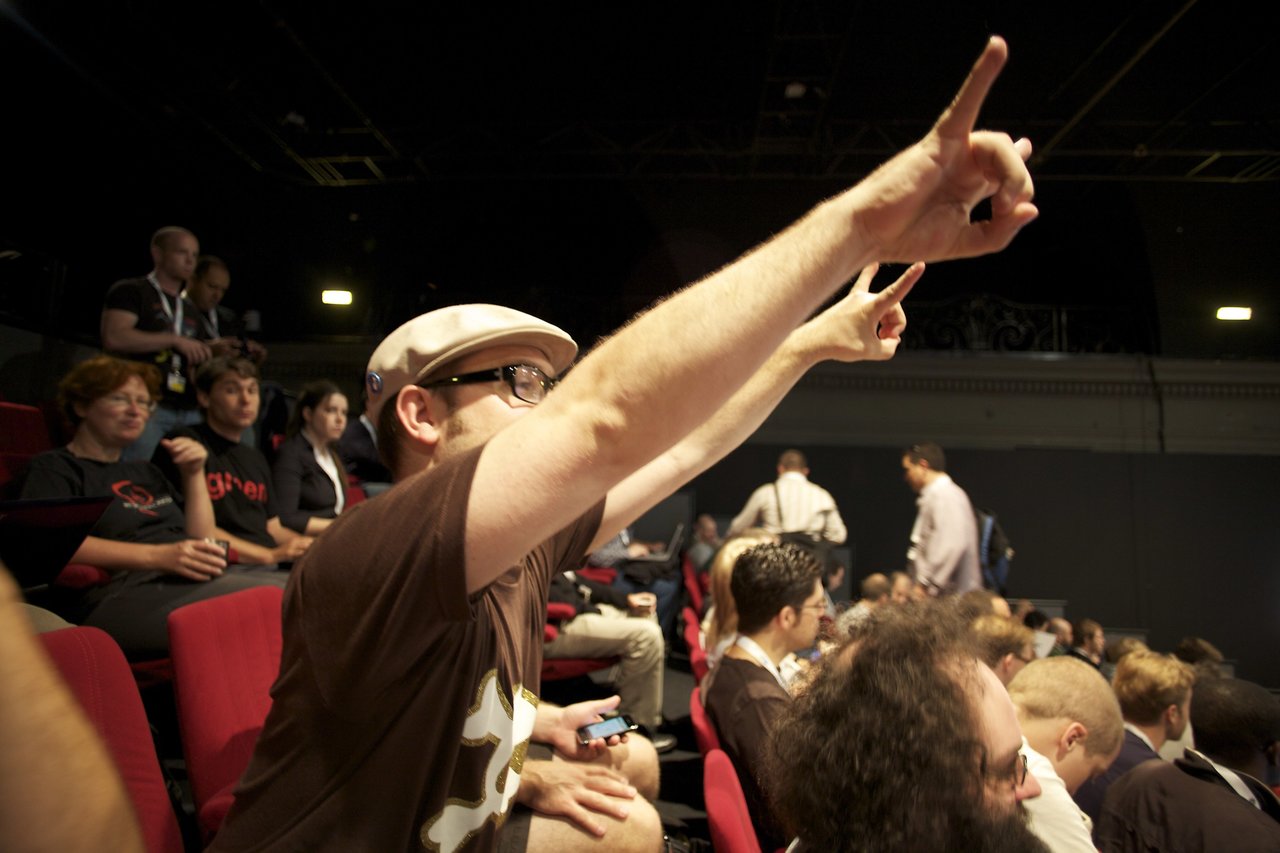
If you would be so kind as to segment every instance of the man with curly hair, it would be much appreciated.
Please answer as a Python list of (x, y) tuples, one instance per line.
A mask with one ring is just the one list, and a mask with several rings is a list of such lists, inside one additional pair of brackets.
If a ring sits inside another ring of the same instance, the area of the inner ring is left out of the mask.
[(1026, 826), (1018, 804), (1041, 793), (1021, 754), (1022, 737), (1011, 701), (997, 678), (978, 658), (965, 622), (954, 609), (930, 600), (912, 607), (882, 608), (856, 630), (850, 643), (829, 657), (810, 685), (776, 723), (769, 748), (767, 784), (776, 817), (798, 838), (796, 851), (1043, 850)]

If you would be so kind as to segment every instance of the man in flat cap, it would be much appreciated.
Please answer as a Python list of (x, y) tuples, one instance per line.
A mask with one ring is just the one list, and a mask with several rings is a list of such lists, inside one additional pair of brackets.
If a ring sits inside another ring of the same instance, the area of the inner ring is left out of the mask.
[[(617, 699), (553, 709), (537, 702), (548, 582), (659, 501), (724, 456), (752, 432), (808, 367), (825, 359), (848, 361), (891, 358), (906, 320), (899, 303), (924, 269), (919, 262), (877, 295), (868, 291), (878, 261), (940, 260), (998, 251), (1036, 214), (1028, 171), (1029, 142), (972, 129), (978, 110), (1006, 55), (1005, 43), (993, 37), (952, 106), (922, 141), (732, 265), (655, 306), (601, 344), (550, 393), (577, 350), (561, 329), (519, 312), (491, 305), (452, 306), (420, 316), (394, 331), (373, 353), (367, 375), (368, 409), (396, 486), (343, 514), (296, 566), (284, 602), (284, 649), (272, 709), (214, 850), (460, 850), (659, 850), (662, 822), (632, 783), (636, 767), (651, 766), (642, 738), (578, 741), (575, 730), (615, 706)], [(864, 272), (848, 296), (807, 323), (807, 318), (860, 270)], [(970, 212), (983, 198), (992, 198), (992, 219), (971, 223)], [(536, 761), (529, 744), (550, 744), (556, 757)]]

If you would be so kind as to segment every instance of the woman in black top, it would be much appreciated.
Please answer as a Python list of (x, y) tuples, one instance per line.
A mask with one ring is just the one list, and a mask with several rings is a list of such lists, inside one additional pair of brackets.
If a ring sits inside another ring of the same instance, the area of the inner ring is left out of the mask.
[(336, 445), (347, 425), (348, 400), (333, 382), (319, 381), (306, 385), (294, 407), (287, 430), (287, 439), (278, 452), (273, 467), (272, 476), (281, 523), (299, 533), (314, 536), (323, 531), (345, 507), (346, 472)]
[(247, 571), (228, 575), (225, 550), (213, 541), (215, 522), (203, 471), (207, 452), (202, 444), (188, 437), (162, 440), (181, 475), (183, 495), (175, 495), (163, 474), (148, 461), (121, 461), (121, 453), (142, 434), (159, 394), (160, 372), (150, 364), (100, 356), (75, 366), (59, 384), (59, 404), (75, 432), (68, 445), (34, 457), (23, 484), (22, 498), (107, 496), (115, 498), (72, 559), (107, 570), (112, 576), (109, 583), (82, 591), (66, 615), (111, 633), (133, 660), (167, 655), (167, 612), (184, 604), (265, 583), (283, 584), (284, 574)]

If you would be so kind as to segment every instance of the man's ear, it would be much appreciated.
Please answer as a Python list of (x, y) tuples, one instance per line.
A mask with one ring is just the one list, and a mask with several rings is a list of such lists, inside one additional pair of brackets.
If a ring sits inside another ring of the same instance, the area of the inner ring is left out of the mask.
[(1083, 742), (1088, 736), (1088, 729), (1081, 723), (1073, 720), (1062, 732), (1059, 737), (1058, 746), (1060, 752), (1064, 754), (1078, 747), (1083, 749)]
[(1280, 766), (1280, 742), (1274, 740), (1264, 750), (1268, 766)]
[(422, 388), (411, 385), (399, 390), (394, 401), (395, 412), (405, 433), (416, 443), (434, 449), (438, 443), (442, 433), (441, 426), (447, 414), (445, 405), (437, 396)]
[(210, 399), (208, 393), (207, 393), (198, 389), (196, 391), (196, 398), (199, 409), (207, 411), (209, 407)]

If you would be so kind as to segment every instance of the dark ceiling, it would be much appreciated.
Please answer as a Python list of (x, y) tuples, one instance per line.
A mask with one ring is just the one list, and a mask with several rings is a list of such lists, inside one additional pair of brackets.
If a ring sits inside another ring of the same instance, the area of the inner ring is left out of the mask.
[[(918, 137), (947, 102), (989, 32), (1008, 38), (1012, 59), (984, 111), (983, 124), (1033, 138), (1042, 221), (1011, 259), (941, 278), (936, 297), (985, 289), (1030, 302), (1115, 302), (1160, 318), (1166, 352), (1182, 321), (1219, 296), (1199, 289), (1227, 284), (1273, 313), (1274, 221), (1280, 186), (1280, 61), (1275, 14), (1243, 0), (1175, 2), (972, 3), (752, 2), (540, 5), (519, 10), (451, 4), (120, 0), (8, 0), (0, 3), (0, 64), (7, 78), (4, 151), (11, 182), (0, 239), (58, 266), (66, 295), (93, 304), (110, 280), (146, 269), (145, 238), (155, 227), (177, 221), (196, 229), (205, 250), (232, 260), (232, 305), (262, 307), (282, 334), (378, 333), (423, 306), (474, 298), (501, 299), (542, 310), (596, 334), (658, 294), (721, 263)], [(308, 303), (320, 280), (346, 280), (368, 306), (355, 322), (287, 308)], [(1275, 356), (1251, 344), (1235, 354)]]

